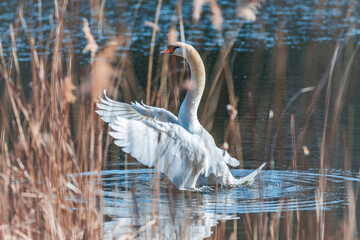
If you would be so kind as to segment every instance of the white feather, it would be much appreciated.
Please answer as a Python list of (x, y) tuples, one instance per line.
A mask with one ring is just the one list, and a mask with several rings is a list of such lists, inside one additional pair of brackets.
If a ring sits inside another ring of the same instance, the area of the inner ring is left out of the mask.
[(162, 123), (154, 119), (149, 119), (142, 122), (123, 118), (118, 116), (109, 126), (114, 130), (110, 134), (115, 140), (115, 144), (123, 149), (123, 151), (130, 154), (143, 164), (152, 167), (156, 167), (161, 173), (165, 173), (175, 186), (181, 189), (194, 189), (198, 177), (208, 162), (209, 157), (206, 148), (198, 135), (192, 135), (179, 125), (171, 123)]

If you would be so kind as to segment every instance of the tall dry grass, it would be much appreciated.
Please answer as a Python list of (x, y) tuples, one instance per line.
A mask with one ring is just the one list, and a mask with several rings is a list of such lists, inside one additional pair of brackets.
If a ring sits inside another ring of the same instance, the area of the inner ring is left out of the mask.
[[(95, 115), (91, 95), (80, 95), (79, 86), (74, 74), (74, 49), (68, 49), (68, 55), (64, 49), (64, 31), (68, 29), (64, 20), (70, 13), (65, 11), (69, 1), (55, 1), (55, 26), (48, 39), (37, 38), (33, 35), (31, 25), (25, 19), (23, 7), (19, 8), (18, 17), (21, 22), (20, 26), (10, 25), (10, 35), (12, 43), (12, 53), (5, 55), (0, 41), (0, 73), (5, 87), (0, 108), (2, 113), (1, 126), (0, 184), (1, 188), (0, 209), (0, 239), (101, 239), (103, 234), (103, 218), (102, 189), (100, 175), (102, 160), (103, 125)], [(18, 58), (17, 36), (24, 31), (31, 53), (31, 79), (23, 79), (22, 68)], [(31, 94), (25, 92), (23, 82), (31, 81)], [(86, 23), (84, 23), (84, 33), (90, 41), (92, 36)], [(72, 116), (77, 109), (81, 110), (76, 120)], [(43, 21), (30, 17), (30, 22), (39, 21), (40, 27)], [(81, 176), (82, 172), (95, 172), (87, 176)], [(89, 46), (94, 58), (96, 50)], [(81, 134), (74, 134), (74, 129), (79, 129)], [(38, 13), (41, 17), (41, 5)], [(70, 15), (78, 15), (72, 11)]]

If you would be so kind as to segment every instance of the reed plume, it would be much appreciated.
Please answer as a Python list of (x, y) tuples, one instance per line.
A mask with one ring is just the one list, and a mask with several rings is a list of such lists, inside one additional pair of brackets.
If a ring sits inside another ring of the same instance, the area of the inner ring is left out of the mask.
[(237, 16), (246, 20), (254, 22), (256, 19), (256, 14), (258, 13), (258, 9), (265, 0), (238, 0), (237, 3)]

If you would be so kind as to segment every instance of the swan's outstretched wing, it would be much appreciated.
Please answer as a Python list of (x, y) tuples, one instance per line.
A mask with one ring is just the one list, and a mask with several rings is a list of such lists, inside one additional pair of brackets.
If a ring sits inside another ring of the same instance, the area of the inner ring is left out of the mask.
[(164, 122), (168, 122), (178, 124), (178, 119), (175, 115), (168, 111), (162, 108), (148, 106), (143, 103), (139, 103), (137, 102), (129, 104), (113, 100), (107, 97), (105, 89), (104, 91), (105, 99), (100, 98), (101, 103), (97, 103), (97, 107), (101, 110), (96, 111), (102, 118), (105, 122), (112, 122), (115, 117), (119, 116), (123, 118), (137, 120), (143, 120), (147, 118), (153, 118), (160, 121)]
[(239, 185), (245, 184), (253, 182), (255, 177), (260, 173), (262, 169), (266, 164), (267, 163), (263, 163), (260, 167), (248, 175), (242, 178), (238, 179), (235, 180), (234, 184)]
[(124, 118), (117, 116), (109, 125), (113, 130), (110, 134), (115, 140), (115, 144), (122, 147), (123, 151), (130, 154), (143, 164), (152, 167), (156, 167), (160, 172), (165, 173), (175, 186), (181, 189), (194, 189), (199, 174), (203, 171), (204, 167), (208, 162), (208, 154), (205, 145), (199, 136), (191, 134), (177, 124), (170, 123), (166, 123), (153, 119), (147, 119), (139, 121)]

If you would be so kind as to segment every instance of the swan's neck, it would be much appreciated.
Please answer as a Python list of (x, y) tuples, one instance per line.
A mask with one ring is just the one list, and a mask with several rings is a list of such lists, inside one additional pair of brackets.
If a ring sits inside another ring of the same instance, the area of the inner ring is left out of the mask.
[(204, 89), (205, 85), (205, 70), (203, 62), (199, 54), (192, 48), (189, 54), (187, 60), (190, 67), (191, 73), (191, 77), (190, 86), (185, 98), (180, 108), (179, 115), (180, 124), (186, 129), (191, 132), (198, 130), (200, 126), (197, 115), (197, 112)]

